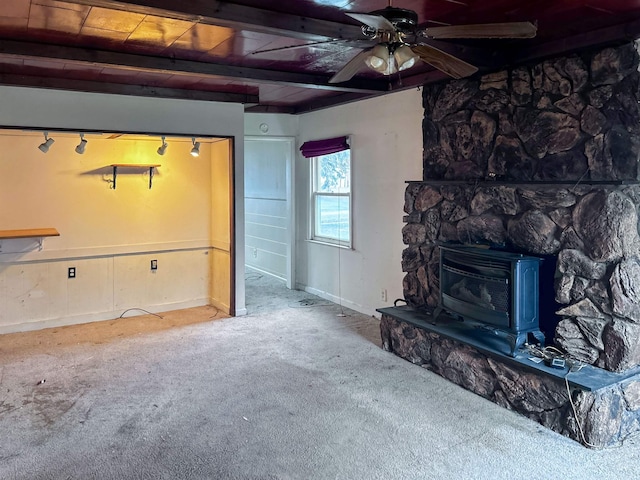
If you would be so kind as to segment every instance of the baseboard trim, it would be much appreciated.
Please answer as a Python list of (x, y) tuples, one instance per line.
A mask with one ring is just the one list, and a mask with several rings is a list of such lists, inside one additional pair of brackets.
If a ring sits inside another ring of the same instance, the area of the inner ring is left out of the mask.
[[(127, 307), (117, 310), (70, 316), (58, 318), (38, 320), (7, 325), (0, 325), (0, 334), (4, 334), (25, 332), (74, 325), (117, 319), (127, 311)], [(136, 307), (129, 307), (133, 312), (123, 317), (124, 318), (145, 314), (139, 308), (156, 314), (168, 311), (204, 306), (209, 304), (208, 299), (196, 299), (187, 301)]]
[(348, 308), (363, 314), (379, 318), (379, 314), (374, 309), (370, 309), (347, 299), (343, 298), (337, 296), (319, 289), (300, 284), (296, 284), (296, 289), (304, 291)]
[(213, 306), (222, 312), (228, 315), (230, 314), (231, 310), (230, 306), (229, 305), (214, 298), (210, 297), (209, 298), (209, 305)]

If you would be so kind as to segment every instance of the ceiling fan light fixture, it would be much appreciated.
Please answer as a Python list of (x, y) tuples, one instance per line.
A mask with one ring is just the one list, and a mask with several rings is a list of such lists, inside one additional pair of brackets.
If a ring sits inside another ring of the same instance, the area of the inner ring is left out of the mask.
[(402, 71), (410, 68), (414, 66), (419, 58), (412, 50), (408, 45), (402, 45), (394, 51), (394, 58), (397, 65), (398, 71)]
[(389, 66), (389, 61), (394, 57), (391, 57), (387, 45), (379, 44), (371, 49), (371, 53), (365, 60), (366, 65), (373, 70), (380, 73), (386, 74), (388, 70)]

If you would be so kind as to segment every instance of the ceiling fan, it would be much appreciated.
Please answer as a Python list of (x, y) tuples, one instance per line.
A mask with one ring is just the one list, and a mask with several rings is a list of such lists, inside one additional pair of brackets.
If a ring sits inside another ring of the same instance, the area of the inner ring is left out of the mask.
[(345, 13), (362, 24), (362, 32), (369, 40), (377, 42), (373, 47), (363, 50), (348, 62), (330, 79), (328, 83), (338, 83), (347, 81), (366, 67), (385, 75), (390, 75), (412, 67), (420, 60), (457, 79), (473, 75), (478, 68), (427, 43), (429, 39), (498, 39), (502, 38), (517, 39), (534, 38), (538, 29), (532, 22), (517, 22), (431, 27), (422, 29), (418, 27), (418, 14), (411, 10), (393, 7), (391, 0), (386, 8), (368, 13)]

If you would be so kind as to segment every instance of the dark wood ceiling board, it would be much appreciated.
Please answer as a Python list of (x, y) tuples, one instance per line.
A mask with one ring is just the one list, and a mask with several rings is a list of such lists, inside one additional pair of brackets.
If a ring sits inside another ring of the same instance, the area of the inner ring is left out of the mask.
[(9, 1), (5, 0), (0, 8), (0, 17), (9, 18), (25, 19), (28, 18), (31, 4), (31, 0), (15, 0)]
[(565, 6), (577, 0), (540, 0), (534, 2), (518, 2), (518, 5), (525, 5), (529, 8), (513, 8), (514, 0), (488, 0), (471, 3), (467, 6), (460, 6), (449, 11), (443, 11), (434, 18), (443, 23), (455, 25), (517, 21), (536, 21), (541, 10), (540, 4), (549, 1), (553, 2), (554, 5), (561, 4)]
[(28, 18), (4, 17), (0, 16), (0, 30), (8, 32), (13, 32), (26, 31), (28, 27)]
[(129, 35), (142, 23), (146, 15), (136, 13), (98, 7), (92, 7), (83, 26), (106, 31), (111, 31)]
[(73, 43), (78, 44), (86, 42), (90, 42), (97, 47), (103, 46), (104, 47), (115, 47), (124, 48), (124, 43), (129, 36), (129, 33), (110, 30), (104, 30), (102, 29), (84, 26), (81, 30), (80, 34), (82, 38), (78, 39), (78, 41)]
[[(310, 18), (317, 18), (333, 22), (350, 23), (350, 19), (346, 19), (342, 11), (346, 10), (351, 2), (348, 0), (322, 0), (318, 1), (308, 0), (283, 1), (275, 0), (234, 0), (233, 3), (247, 7), (267, 9), (282, 14), (292, 14), (298, 16)], [(369, 1), (369, 3), (374, 3), (381, 0)]]
[(193, 0), (178, 2), (171, 0), (130, 0), (126, 2), (106, 0), (68, 0), (69, 3), (91, 6), (99, 6), (150, 15), (164, 16), (180, 20), (184, 20), (228, 27), (239, 30), (247, 30), (278, 35), (282, 35), (311, 40), (319, 40), (333, 38), (355, 38), (359, 33), (359, 27), (314, 18), (307, 16), (294, 15), (287, 12), (278, 12), (256, 7), (248, 7), (234, 3), (212, 0)]
[(265, 102), (271, 104), (276, 104), (274, 103), (285, 96), (288, 87), (277, 85), (260, 85), (259, 89), (259, 93), (261, 102)]
[[(264, 48), (277, 37), (268, 36), (268, 39), (263, 36), (255, 37), (246, 37), (243, 32), (235, 35), (225, 40), (212, 49), (206, 52), (203, 57), (203, 61), (208, 57), (214, 59), (223, 59), (230, 64), (242, 64), (249, 55), (254, 51)], [(256, 62), (262, 63), (260, 57), (256, 55)]]
[[(309, 57), (314, 59), (307, 66), (309, 70), (320, 73), (328, 71), (334, 73), (338, 71), (344, 65), (359, 53), (361, 49), (345, 48), (337, 52), (328, 52), (325, 54), (319, 54)], [(362, 70), (366, 70), (365, 64)], [(376, 78), (375, 76), (371, 78)]]
[(127, 43), (140, 43), (152, 45), (159, 45), (166, 48), (172, 44), (187, 32), (194, 26), (193, 22), (148, 15), (144, 19), (132, 33), (127, 40)]
[(29, 29), (40, 29), (51, 30), (68, 34), (75, 35), (79, 34), (85, 19), (90, 9), (86, 7), (82, 10), (71, 10), (36, 4), (32, 4), (29, 17), (28, 26)]
[(204, 53), (214, 49), (219, 45), (235, 36), (234, 30), (226, 27), (221, 27), (213, 25), (196, 24), (181, 36), (173, 42), (169, 50), (171, 52), (183, 51)]

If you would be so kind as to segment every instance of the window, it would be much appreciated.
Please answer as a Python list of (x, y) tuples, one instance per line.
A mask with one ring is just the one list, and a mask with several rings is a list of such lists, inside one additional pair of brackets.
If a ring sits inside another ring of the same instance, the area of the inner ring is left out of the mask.
[(351, 185), (350, 150), (346, 149), (339, 152), (313, 157), (312, 164), (312, 197), (311, 201), (312, 219), (312, 228), (311, 239), (351, 247)]

